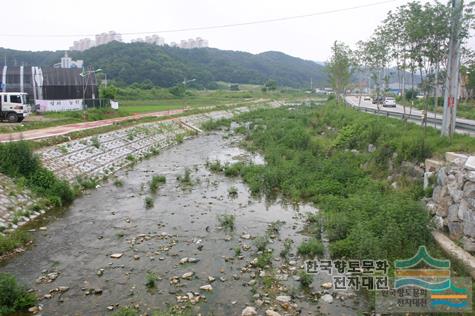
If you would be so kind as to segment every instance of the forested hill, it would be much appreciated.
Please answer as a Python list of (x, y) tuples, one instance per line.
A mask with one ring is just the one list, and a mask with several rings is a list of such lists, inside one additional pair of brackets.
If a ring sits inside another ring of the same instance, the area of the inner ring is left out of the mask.
[[(92, 65), (96, 68), (102, 68), (109, 79), (114, 80), (120, 84), (130, 84), (136, 82), (150, 81), (159, 86), (168, 87), (176, 85), (186, 79), (196, 79), (195, 84), (210, 88), (216, 81), (261, 84), (273, 78), (280, 86), (299, 87), (309, 87), (311, 77), (315, 85), (325, 85), (326, 75), (322, 65), (278, 52), (268, 52), (257, 54), (235, 51), (228, 51), (211, 48), (185, 49), (166, 46), (159, 46), (143, 43), (125, 43), (113, 42), (108, 44), (92, 48), (83, 52), (70, 52), (71, 58), (84, 60), (86, 65)], [(7, 64), (49, 66), (55, 63), (59, 62), (64, 52), (30, 52), (0, 49), (0, 57), (7, 56)]]

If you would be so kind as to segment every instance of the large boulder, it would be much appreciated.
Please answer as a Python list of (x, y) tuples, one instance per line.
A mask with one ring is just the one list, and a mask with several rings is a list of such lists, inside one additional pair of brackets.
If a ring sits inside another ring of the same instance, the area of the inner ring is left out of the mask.
[(467, 251), (471, 252), (475, 252), (475, 239), (465, 236), (463, 239), (463, 248)]
[(449, 206), (448, 211), (448, 217), (449, 223), (450, 221), (455, 222), (459, 221), (458, 214), (460, 204), (456, 203), (458, 204), (453, 204)]
[(454, 240), (459, 240), (464, 234), (464, 226), (463, 222), (457, 222), (449, 221), (448, 224), (449, 233), (449, 237)]
[(442, 168), (441, 167), (437, 173), (437, 185), (444, 186), (447, 184), (447, 176), (446, 169), (447, 168), (443, 167)]
[(464, 167), (467, 170), (471, 171), (475, 171), (475, 156), (470, 156), (466, 161)]
[(469, 208), (468, 208), (464, 211), (463, 215), (464, 229), (463, 227), (464, 235), (471, 237), (475, 237), (475, 212), (473, 211)]
[(465, 179), (472, 182), (475, 182), (475, 171), (468, 171), (465, 175)]

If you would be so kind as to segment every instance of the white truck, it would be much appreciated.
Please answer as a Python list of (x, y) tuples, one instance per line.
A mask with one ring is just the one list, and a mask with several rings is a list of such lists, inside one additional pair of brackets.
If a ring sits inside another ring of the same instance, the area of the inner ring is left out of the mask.
[(24, 118), (28, 116), (30, 112), (30, 107), (27, 102), (27, 94), (19, 92), (0, 92), (0, 121), (7, 120), (9, 123), (22, 122)]

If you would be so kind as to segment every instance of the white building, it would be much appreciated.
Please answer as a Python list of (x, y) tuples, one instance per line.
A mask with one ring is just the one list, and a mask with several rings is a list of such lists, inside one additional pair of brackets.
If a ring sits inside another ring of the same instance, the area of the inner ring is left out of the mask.
[(117, 41), (122, 42), (122, 35), (114, 31), (110, 31), (106, 33), (102, 33), (95, 35), (95, 40), (88, 38), (81, 39), (77, 41), (74, 41), (73, 46), (70, 47), (70, 50), (83, 51), (92, 48), (92, 47), (101, 45), (109, 43), (113, 41)]
[(153, 35), (145, 37), (145, 42), (151, 44), (160, 45), (158, 46), (163, 46), (165, 43), (165, 39), (161, 37), (156, 34), (153, 34)]
[(181, 48), (187, 49), (198, 48), (204, 48), (209, 46), (209, 45), (208, 41), (199, 37), (198, 37), (194, 39), (191, 38), (187, 40), (182, 40), (181, 39), (180, 44), (176, 45)]
[(61, 58), (61, 62), (59, 63), (54, 64), (53, 68), (61, 68), (65, 69), (74, 68), (82, 68), (83, 66), (83, 60), (79, 60), (75, 61), (70, 57), (69, 57), (67, 52), (65, 52), (65, 56)]
[(77, 41), (74, 41), (73, 46), (70, 47), (70, 50), (73, 51), (83, 51), (93, 47), (96, 45), (94, 41), (89, 38), (84, 38)]

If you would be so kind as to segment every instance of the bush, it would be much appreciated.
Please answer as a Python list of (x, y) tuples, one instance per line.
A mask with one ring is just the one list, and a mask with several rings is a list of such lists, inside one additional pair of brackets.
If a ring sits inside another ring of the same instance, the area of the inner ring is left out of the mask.
[(136, 310), (130, 307), (122, 307), (111, 315), (116, 316), (139, 316), (139, 312)]
[(154, 202), (153, 198), (149, 197), (146, 197), (145, 200), (145, 208), (148, 209), (152, 208), (154, 206)]
[[(418, 188), (418, 183), (409, 181), (396, 190), (390, 188), (387, 178), (390, 164), (394, 169), (390, 172), (400, 173), (403, 160), (421, 164), (428, 157), (442, 155), (448, 151), (475, 152), (475, 138), (455, 134), (451, 140), (441, 137), (438, 130), (429, 127), (425, 129), (417, 125), (394, 119), (365, 114), (331, 102), (326, 105), (298, 108), (291, 111), (284, 109), (263, 109), (239, 115), (235, 120), (250, 127), (243, 144), (249, 149), (261, 152), (264, 156), (267, 165), (242, 165), (235, 174), (240, 174), (253, 194), (263, 194), (270, 198), (280, 195), (295, 202), (305, 201), (312, 202), (321, 210), (322, 220), (308, 225), (311, 235), (318, 239), (317, 232), (322, 225), (330, 241), (330, 251), (333, 257), (349, 257), (357, 259), (372, 257), (392, 260), (413, 255), (419, 245), (431, 243), (429, 218), (418, 200), (426, 193)], [(305, 244), (299, 248), (301, 253), (314, 253), (312, 249), (322, 249)], [(376, 151), (368, 153), (368, 143), (376, 146)]]
[(300, 271), (299, 273), (300, 283), (302, 288), (304, 289), (308, 289), (312, 283), (313, 281), (313, 277), (312, 275), (307, 273), (304, 271)]
[(271, 265), (272, 259), (272, 254), (273, 253), (265, 252), (258, 256), (257, 259), (256, 266), (262, 269), (264, 269), (266, 266)]
[(37, 303), (37, 297), (32, 293), (27, 292), (24, 286), (18, 284), (14, 276), (4, 273), (0, 273), (0, 315), (6, 315), (18, 311), (24, 311), (33, 306)]
[(308, 257), (314, 257), (318, 255), (319, 256), (323, 255), (323, 247), (322, 243), (318, 240), (314, 239), (309, 240), (301, 243), (298, 248), (297, 251), (298, 254)]
[(226, 230), (228, 230), (233, 231), (235, 226), (235, 215), (231, 214), (220, 214), (222, 215), (218, 215), (218, 221), (221, 227), (222, 227)]
[(267, 236), (257, 236), (254, 241), (254, 245), (255, 245), (258, 251), (265, 251), (267, 250), (267, 246), (269, 242), (269, 240)]
[(166, 178), (163, 176), (154, 175), (153, 177), (152, 175), (152, 179), (150, 183), (150, 190), (152, 193), (156, 193), (160, 184), (162, 184), (166, 183)]
[(7, 235), (0, 234), (0, 256), (12, 251), (17, 248), (25, 244), (30, 241), (30, 236), (25, 232), (21, 230), (17, 230)]
[(151, 272), (147, 272), (146, 277), (146, 284), (145, 282), (146, 287), (150, 289), (155, 287), (155, 284), (158, 279), (157, 275), (155, 273)]
[(69, 184), (65, 181), (59, 180), (52, 172), (41, 166), (39, 159), (33, 152), (29, 144), (24, 141), (0, 144), (0, 168), (0, 172), (17, 179), (24, 183), (34, 192), (46, 198), (56, 205), (60, 206), (71, 203), (74, 198), (74, 194)]

